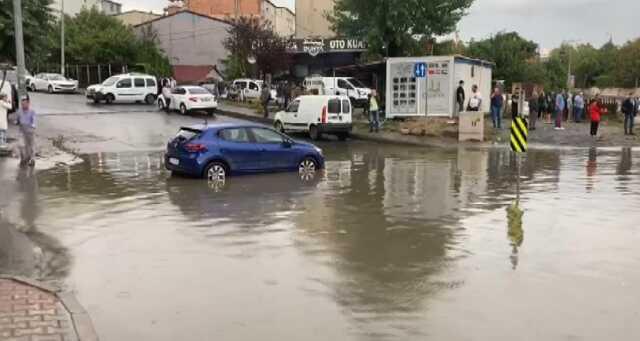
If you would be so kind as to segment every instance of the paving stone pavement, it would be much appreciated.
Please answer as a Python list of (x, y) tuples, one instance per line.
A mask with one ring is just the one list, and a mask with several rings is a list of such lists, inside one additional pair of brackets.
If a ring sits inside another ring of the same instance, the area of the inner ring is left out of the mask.
[(5, 341), (79, 341), (70, 314), (56, 295), (25, 283), (20, 282), (10, 279), (0, 279), (0, 340)]

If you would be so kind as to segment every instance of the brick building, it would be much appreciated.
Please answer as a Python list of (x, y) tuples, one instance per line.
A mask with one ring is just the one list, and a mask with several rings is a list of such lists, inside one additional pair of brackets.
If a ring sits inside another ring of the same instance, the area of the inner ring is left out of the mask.
[(291, 36), (295, 34), (295, 14), (289, 9), (285, 7), (277, 6), (268, 0), (184, 0), (184, 8), (188, 10), (218, 19), (227, 20), (237, 17), (257, 17), (270, 22), (274, 31), (281, 36), (286, 37)]
[(296, 0), (296, 16), (295, 18), (296, 22), (295, 26), (296, 38), (304, 39), (307, 38), (331, 38), (335, 37), (335, 33), (330, 28), (330, 24), (326, 18), (326, 14), (330, 13), (334, 9), (335, 0)]

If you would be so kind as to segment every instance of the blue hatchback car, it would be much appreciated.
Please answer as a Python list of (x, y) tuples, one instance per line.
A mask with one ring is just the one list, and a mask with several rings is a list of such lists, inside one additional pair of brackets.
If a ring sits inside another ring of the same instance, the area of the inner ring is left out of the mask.
[(190, 127), (182, 127), (177, 134), (168, 144), (165, 156), (165, 167), (172, 172), (196, 176), (218, 181), (223, 181), (227, 175), (265, 172), (290, 171), (296, 171), (307, 174), (312, 173), (324, 167), (324, 158), (321, 149), (311, 144), (295, 141), (289, 137), (265, 126), (242, 124), (219, 124), (215, 125), (202, 125)]

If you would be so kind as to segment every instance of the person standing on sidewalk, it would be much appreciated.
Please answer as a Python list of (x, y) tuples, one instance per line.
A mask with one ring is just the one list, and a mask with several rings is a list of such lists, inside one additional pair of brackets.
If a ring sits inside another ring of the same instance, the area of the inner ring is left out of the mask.
[(635, 102), (632, 97), (634, 93), (630, 93), (628, 97), (624, 101), (622, 104), (621, 109), (625, 117), (624, 120), (624, 127), (625, 135), (635, 135), (633, 132), (634, 123), (636, 108)]
[(556, 123), (555, 130), (565, 130), (563, 129), (562, 124), (566, 107), (565, 96), (565, 91), (563, 90), (557, 94), (555, 101), (555, 109), (556, 117), (555, 121)]
[(379, 107), (377, 99), (377, 90), (372, 90), (369, 100), (369, 116), (370, 128), (370, 132), (374, 132), (378, 133), (380, 124), (379, 119)]
[(538, 117), (536, 118), (541, 119), (542, 119), (544, 114), (546, 110), (546, 95), (543, 89), (542, 88), (538, 98), (538, 114), (537, 112)]
[(535, 88), (531, 96), (528, 101), (529, 105), (529, 129), (532, 130), (536, 130), (536, 123), (538, 118), (539, 106), (538, 108), (539, 102), (539, 95)]
[(22, 146), (20, 152), (21, 157), (20, 166), (35, 166), (35, 142), (36, 114), (30, 107), (30, 100), (28, 96), (23, 96), (21, 99), (21, 108), (18, 114), (18, 123), (22, 137)]
[(458, 112), (459, 113), (464, 111), (465, 95), (464, 85), (464, 81), (461, 80), (458, 87), (456, 91), (456, 100)]
[(601, 119), (602, 111), (599, 96), (596, 97), (591, 103), (589, 107), (590, 118), (591, 122), (591, 128), (590, 132), (592, 137), (595, 138), (597, 137), (598, 130)]
[(271, 96), (270, 85), (265, 83), (262, 89), (260, 97), (263, 108), (264, 114), (264, 118), (268, 118), (269, 116), (269, 111), (268, 107)]
[(502, 129), (502, 125), (501, 121), (502, 117), (502, 108), (504, 99), (500, 90), (497, 86), (491, 96), (491, 113), (493, 124), (494, 129)]
[(584, 115), (585, 105), (584, 96), (583, 92), (581, 92), (575, 97), (574, 102), (574, 121), (577, 123), (581, 123)]
[(5, 147), (7, 143), (8, 117), (7, 119), (8, 111), (12, 108), (11, 104), (7, 101), (7, 97), (4, 93), (0, 93), (0, 147)]
[(474, 111), (476, 112), (480, 110), (482, 103), (482, 95), (479, 90), (477, 85), (474, 84), (472, 87), (472, 93), (470, 98), (469, 101), (467, 109), (469, 111)]

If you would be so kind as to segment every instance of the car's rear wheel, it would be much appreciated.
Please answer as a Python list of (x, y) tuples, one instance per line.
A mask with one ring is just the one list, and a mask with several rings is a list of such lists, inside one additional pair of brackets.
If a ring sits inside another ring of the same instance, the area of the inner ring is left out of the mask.
[(153, 94), (148, 94), (145, 98), (146, 105), (147, 104), (151, 105), (155, 102), (155, 98), (156, 98)]
[(113, 94), (107, 94), (105, 97), (105, 102), (108, 104), (112, 104), (115, 100), (115, 98)]
[(94, 104), (99, 104), (100, 102), (100, 100), (96, 98), (94, 98), (93, 101)]
[(309, 134), (311, 139), (314, 140), (318, 140), (320, 137), (320, 133), (318, 127), (314, 125), (312, 125), (309, 129)]
[(277, 121), (274, 125), (275, 130), (282, 133), (286, 133), (285, 132), (283, 125), (281, 121)]
[(298, 169), (299, 175), (302, 180), (312, 180), (315, 176), (318, 169), (318, 165), (315, 159), (311, 157), (305, 157), (298, 165)]
[(187, 115), (187, 109), (185, 105), (183, 104), (181, 104), (180, 107), (180, 113), (183, 115)]
[(226, 184), (226, 178), (228, 174), (227, 166), (220, 162), (214, 161), (208, 165), (204, 173), (204, 175), (208, 182), (209, 187), (213, 189), (219, 189), (223, 188)]

